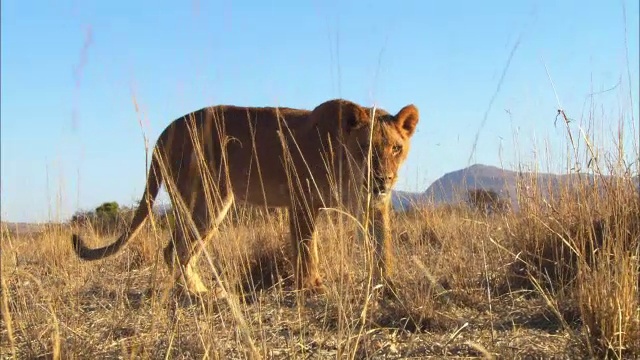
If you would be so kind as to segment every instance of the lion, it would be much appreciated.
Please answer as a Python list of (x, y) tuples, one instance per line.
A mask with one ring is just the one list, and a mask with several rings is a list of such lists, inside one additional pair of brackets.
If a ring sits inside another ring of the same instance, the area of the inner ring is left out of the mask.
[(293, 249), (294, 276), (296, 289), (323, 293), (325, 289), (318, 267), (318, 254), (314, 233), (316, 217), (322, 208), (347, 204), (352, 209), (364, 203), (371, 215), (366, 232), (375, 240), (375, 281), (389, 280), (392, 262), (390, 224), (391, 191), (398, 178), (398, 171), (408, 155), (410, 142), (419, 120), (418, 108), (412, 104), (405, 106), (395, 116), (381, 109), (367, 108), (341, 98), (324, 102), (312, 110), (277, 107), (245, 107), (222, 105), (200, 109), (175, 120), (160, 135), (153, 150), (145, 191), (128, 229), (112, 244), (91, 250), (77, 233), (72, 236), (73, 250), (83, 260), (96, 260), (115, 254), (138, 233), (147, 219), (162, 183), (169, 194), (176, 220), (171, 240), (164, 250), (164, 260), (171, 270), (177, 260), (181, 283), (190, 294), (199, 295), (208, 291), (194, 267), (204, 243), (210, 239), (235, 201), (271, 208), (283, 207), (289, 210), (291, 245)]

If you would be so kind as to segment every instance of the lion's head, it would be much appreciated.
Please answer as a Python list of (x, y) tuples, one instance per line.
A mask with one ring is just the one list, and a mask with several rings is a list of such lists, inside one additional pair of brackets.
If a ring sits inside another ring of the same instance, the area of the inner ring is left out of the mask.
[(408, 155), (411, 137), (414, 133), (419, 120), (418, 108), (411, 104), (404, 107), (395, 115), (389, 113), (384, 110), (362, 107), (352, 102), (341, 100), (332, 100), (319, 105), (311, 115), (320, 114), (324, 117), (331, 116), (340, 119), (343, 136), (343, 143), (346, 149), (346, 156), (351, 167), (351, 174), (369, 190), (375, 201), (387, 201), (398, 177), (398, 171)]

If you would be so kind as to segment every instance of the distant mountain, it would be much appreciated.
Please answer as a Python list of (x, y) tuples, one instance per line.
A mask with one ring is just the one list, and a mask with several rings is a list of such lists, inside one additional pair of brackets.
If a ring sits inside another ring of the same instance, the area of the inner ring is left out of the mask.
[[(425, 192), (421, 193), (398, 191), (394, 192), (392, 200), (394, 208), (399, 210), (408, 209), (417, 204), (430, 204), (457, 203), (465, 200), (467, 191), (473, 189), (482, 189), (495, 191), (503, 197), (509, 199), (513, 208), (517, 210), (517, 186), (518, 182), (535, 186), (544, 198), (554, 194), (558, 194), (561, 189), (570, 188), (582, 183), (591, 186), (595, 184), (598, 177), (592, 174), (576, 173), (562, 175), (547, 173), (520, 172), (501, 169), (497, 167), (479, 164), (475, 164), (466, 168), (445, 174), (429, 186)], [(640, 177), (636, 176), (638, 187), (640, 192)]]
[(397, 190), (392, 191), (392, 205), (394, 209), (399, 210), (408, 210), (417, 205), (423, 204), (427, 202), (427, 199), (424, 193), (403, 191)]
[(515, 189), (516, 172), (504, 171), (496, 167), (476, 164), (466, 168), (446, 174), (429, 186), (424, 194), (425, 198), (434, 203), (453, 203), (465, 200), (466, 190), (479, 188), (487, 190), (493, 190), (505, 197), (510, 197), (509, 194), (515, 194), (516, 188)]
[(36, 223), (12, 222), (8, 222), (2, 221), (0, 224), (0, 229), (4, 231), (5, 230), (12, 234), (20, 234), (24, 235), (29, 234), (33, 234), (41, 232), (46, 228), (46, 223)]

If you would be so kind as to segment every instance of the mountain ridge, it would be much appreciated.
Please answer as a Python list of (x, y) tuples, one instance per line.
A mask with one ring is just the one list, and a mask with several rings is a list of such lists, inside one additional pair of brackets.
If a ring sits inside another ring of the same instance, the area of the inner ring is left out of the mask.
[[(473, 189), (481, 189), (494, 191), (510, 202), (513, 209), (518, 209), (517, 192), (518, 183), (526, 183), (537, 184), (538, 189), (544, 198), (559, 193), (560, 189), (567, 187), (571, 187), (584, 182), (591, 186), (596, 184), (597, 179), (601, 178), (608, 179), (613, 175), (597, 175), (586, 173), (574, 173), (560, 174), (503, 169), (496, 166), (480, 164), (474, 164), (464, 168), (446, 173), (435, 181), (423, 192), (395, 191), (392, 200), (394, 208), (398, 210), (409, 209), (415, 205), (428, 204), (450, 204), (465, 201), (467, 191)], [(634, 178), (638, 184), (638, 188), (640, 192), (640, 178), (637, 174)]]

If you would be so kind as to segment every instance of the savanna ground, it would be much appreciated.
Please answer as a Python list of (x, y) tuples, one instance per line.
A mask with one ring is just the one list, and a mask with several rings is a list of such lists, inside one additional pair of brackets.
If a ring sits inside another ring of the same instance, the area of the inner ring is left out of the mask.
[[(355, 240), (349, 218), (330, 211), (321, 217), (318, 232), (321, 267), (329, 291), (326, 295), (301, 298), (293, 290), (286, 214), (243, 213), (238, 206), (200, 260), (200, 272), (210, 285), (215, 281), (210, 258), (229, 293), (231, 303), (211, 297), (192, 304), (176, 295), (161, 252), (169, 237), (168, 231), (158, 225), (151, 225), (116, 256), (95, 262), (82, 262), (72, 253), (70, 237), (74, 230), (90, 235), (92, 229), (55, 226), (38, 233), (23, 234), (2, 230), (2, 339), (0, 346), (3, 358), (214, 358), (229, 359), (249, 357), (251, 345), (262, 358), (433, 358), (458, 357), (517, 358), (640, 358), (640, 297), (639, 292), (640, 198), (628, 175), (606, 181), (599, 197), (591, 185), (563, 192), (554, 199), (543, 199), (536, 191), (519, 193), (520, 211), (486, 214), (464, 206), (423, 208), (394, 215), (393, 232), (396, 261), (394, 269), (395, 295), (380, 297), (380, 288), (370, 283), (371, 246)], [(114, 236), (87, 236), (94, 246), (112, 241)]]

